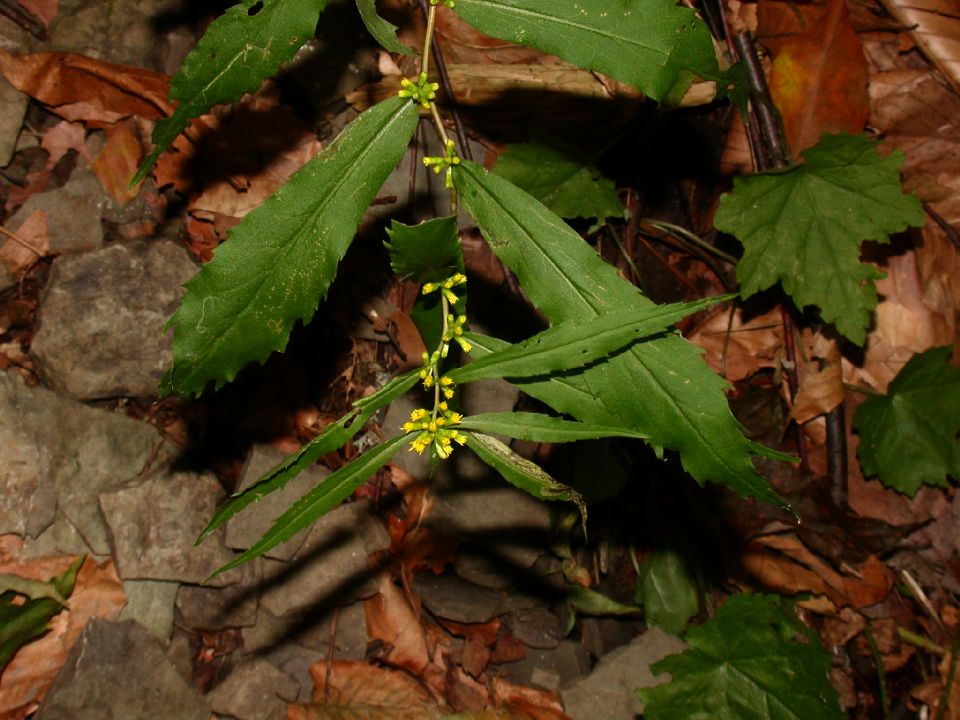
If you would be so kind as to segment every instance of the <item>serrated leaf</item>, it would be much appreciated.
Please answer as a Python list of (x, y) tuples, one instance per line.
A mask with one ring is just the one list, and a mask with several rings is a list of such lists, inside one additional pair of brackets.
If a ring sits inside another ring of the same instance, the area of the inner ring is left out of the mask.
[(410, 279), (420, 282), (436, 282), (446, 279), (463, 268), (457, 266), (462, 260), (456, 215), (429, 220), (412, 226), (393, 220), (387, 231), (389, 240), (384, 243), (390, 254), (390, 262), (394, 273), (404, 279)]
[(335, 451), (350, 441), (377, 411), (413, 387), (420, 378), (416, 369), (395, 378), (373, 394), (354, 403), (354, 409), (328, 426), (317, 436), (269, 470), (252, 485), (242, 492), (231, 495), (223, 505), (217, 509), (213, 517), (195, 541), (196, 546), (234, 516), (272, 492), (279, 491), (301, 472), (326, 454)]
[(358, 9), (362, 20), (368, 31), (380, 45), (389, 51), (415, 57), (416, 52), (399, 41), (397, 37), (398, 28), (378, 15), (376, 11), (375, 0), (356, 0)]
[(159, 157), (188, 125), (190, 120), (205, 113), (215, 105), (233, 102), (246, 93), (256, 91), (265, 79), (273, 75), (282, 63), (292, 60), (298, 49), (314, 35), (320, 13), (324, 10), (327, 0), (242, 0), (213, 22), (195, 47), (186, 57), (180, 69), (171, 80), (169, 99), (178, 103), (173, 115), (158, 122), (153, 131), (154, 150), (143, 163), (131, 182), (132, 186), (144, 178)]
[(852, 424), (861, 437), (858, 454), (864, 475), (877, 475), (883, 484), (913, 497), (923, 485), (946, 486), (947, 475), (960, 481), (960, 443), (956, 440), (960, 428), (960, 370), (947, 364), (953, 349), (949, 346), (929, 350), (913, 356), (890, 384), (886, 396), (869, 397), (856, 409)]
[(645, 559), (637, 579), (634, 599), (643, 606), (645, 618), (650, 625), (656, 626), (671, 634), (680, 635), (699, 610), (700, 601), (696, 579), (685, 556), (674, 548), (655, 550)]
[(586, 2), (579, 0), (457, 0), (453, 10), (470, 24), (487, 34), (556, 55), (566, 61), (592, 71), (599, 71), (633, 86), (655, 100), (673, 102), (681, 98), (694, 76), (711, 75), (717, 71), (717, 62), (708, 30), (692, 9), (678, 6), (673, 0), (619, 0), (615, 2)]
[[(744, 594), (731, 597), (705, 625), (691, 628), (686, 637), (691, 649), (656, 662), (650, 669), (655, 673), (671, 673), (673, 680), (667, 683), (636, 692), (645, 704), (644, 720), (742, 720), (747, 717), (753, 720), (843, 720), (834, 688), (827, 679), (832, 656), (820, 646), (815, 635), (799, 622), (789, 601), (779, 596)], [(803, 635), (807, 642), (795, 641), (796, 634)]]
[(472, 414), (463, 418), (458, 428), (492, 434), (504, 435), (511, 438), (541, 443), (560, 443), (609, 437), (627, 437), (645, 439), (643, 435), (622, 427), (611, 427), (566, 420), (538, 413), (516, 412)]
[(229, 240), (215, 250), (214, 256), (187, 285), (188, 292), (167, 325), (176, 327), (173, 346), (173, 365), (162, 380), (162, 393), (200, 394), (211, 380), (217, 388), (234, 378), (241, 368), (253, 361), (264, 362), (273, 351), (283, 350), (295, 321), (309, 322), (334, 278), (338, 264), (351, 243), (362, 214), (403, 155), (417, 122), (417, 108), (408, 100), (393, 97), (369, 109), (350, 124), (333, 143), (311, 160), (271, 197), (231, 230)]
[(561, 322), (525, 340), (450, 371), (448, 375), (457, 383), (466, 383), (482, 379), (509, 377), (515, 378), (548, 375), (554, 373), (583, 367), (597, 360), (608, 356), (644, 338), (661, 333), (677, 321), (718, 301), (729, 299), (730, 295), (684, 303), (643, 307), (611, 312), (583, 320)]
[(574, 150), (538, 142), (508, 145), (505, 151), (499, 155), (492, 171), (508, 180), (534, 197), (559, 216), (566, 219), (579, 218), (596, 218), (601, 223), (609, 217), (622, 217), (624, 209), (612, 181), (603, 177), (589, 159), (582, 157)]
[[(696, 480), (722, 483), (742, 494), (778, 505), (785, 505), (753, 467), (750, 455), (761, 451), (743, 436), (722, 392), (728, 385), (705, 365), (699, 349), (674, 334), (636, 342), (629, 350), (579, 372), (545, 380), (517, 380), (514, 384), (557, 410), (585, 422), (622, 426), (648, 436), (653, 447), (679, 450), (684, 467)], [(559, 218), (540, 203), (502, 178), (491, 175), (474, 163), (465, 160), (452, 174), (464, 208), (475, 218), (493, 251), (517, 276), (531, 301), (555, 324), (630, 309), (654, 308), (654, 304), (626, 281)]]
[(85, 561), (85, 556), (80, 556), (68, 569), (45, 584), (51, 588), (55, 596), (32, 597), (21, 603), (23, 595), (19, 590), (11, 589), (0, 593), (0, 671), (7, 664), (19, 648), (36, 638), (41, 636), (47, 631), (49, 621), (64, 609), (62, 599), (70, 596), (74, 588), (78, 571)]
[(786, 170), (735, 178), (733, 192), (723, 195), (715, 219), (716, 228), (736, 236), (744, 246), (744, 254), (736, 267), (743, 297), (748, 297), (779, 282), (798, 306), (816, 305), (824, 318), (855, 343), (862, 346), (877, 298), (873, 280), (883, 276), (877, 269), (859, 262), (861, 241), (870, 240), (886, 243), (890, 234), (905, 230), (909, 226), (922, 226), (925, 220), (921, 204), (914, 196), (903, 194), (899, 174), (903, 154), (895, 151), (883, 158), (876, 153), (876, 144), (863, 136), (825, 134), (818, 144), (804, 152), (805, 163)]
[(587, 509), (580, 496), (576, 491), (555, 479), (536, 464), (519, 455), (499, 440), (479, 432), (468, 432), (469, 439), (467, 445), (481, 460), (499, 473), (506, 481), (540, 500), (563, 501), (573, 502), (579, 509), (584, 527), (586, 526)]
[(356, 458), (337, 470), (293, 504), (254, 545), (214, 572), (208, 580), (222, 573), (246, 563), (292, 537), (338, 505), (388, 461), (396, 453), (407, 438), (401, 435), (384, 442)]

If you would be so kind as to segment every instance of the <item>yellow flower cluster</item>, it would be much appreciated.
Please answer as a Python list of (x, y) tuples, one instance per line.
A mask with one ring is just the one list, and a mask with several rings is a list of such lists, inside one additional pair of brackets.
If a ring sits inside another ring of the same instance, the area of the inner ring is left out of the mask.
[(461, 158), (457, 155), (454, 142), (448, 139), (445, 144), (445, 152), (444, 156), (423, 157), (423, 162), (425, 166), (432, 167), (435, 173), (439, 174), (442, 170), (446, 169), (445, 182), (445, 187), (449, 189), (453, 189), (452, 172), (452, 167), (461, 164)]
[(430, 103), (436, 96), (436, 92), (439, 88), (439, 83), (433, 83), (427, 82), (427, 77), (426, 73), (420, 73), (416, 82), (406, 78), (401, 79), (401, 89), (397, 94), (403, 98), (409, 98), (423, 107), (430, 108)]
[(454, 305), (459, 302), (459, 298), (451, 289), (455, 287), (466, 283), (467, 279), (465, 275), (458, 272), (445, 280), (438, 282), (425, 283), (422, 288), (422, 294), (427, 295), (439, 290), (449, 303)]
[[(439, 413), (435, 418), (426, 408), (419, 408), (411, 412), (409, 421), (403, 424), (402, 429), (407, 433), (419, 432), (411, 442), (411, 447), (420, 454), (432, 444), (438, 456), (445, 460), (452, 452), (452, 443), (455, 442), (463, 447), (467, 441), (467, 436), (450, 426), (458, 424), (462, 421), (462, 415), (449, 409), (446, 402), (441, 402), (438, 406)], [(441, 378), (441, 385), (444, 379), (449, 380), (449, 378)]]
[[(442, 0), (443, 4), (450, 8), (455, 7), (455, 0)], [(430, 5), (434, 5), (434, 6), (439, 4), (441, 0), (430, 0)]]

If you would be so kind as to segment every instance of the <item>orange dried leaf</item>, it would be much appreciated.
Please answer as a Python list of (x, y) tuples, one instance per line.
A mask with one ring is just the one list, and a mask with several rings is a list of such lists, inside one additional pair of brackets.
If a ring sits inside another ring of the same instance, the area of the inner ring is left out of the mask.
[(841, 355), (835, 340), (829, 339), (820, 333), (804, 332), (807, 348), (807, 360), (798, 367), (799, 389), (790, 413), (798, 423), (803, 424), (818, 416), (826, 414), (842, 402), (844, 394), (842, 375)]
[(930, 60), (948, 79), (956, 91), (960, 93), (960, 7), (955, 0), (922, 0), (921, 2), (901, 0), (882, 0), (882, 4), (892, 17), (908, 30), (912, 38)]
[(48, 253), (50, 241), (49, 237), (46, 211), (40, 209), (30, 214), (15, 231), (4, 230), (0, 238), (0, 262), (12, 272), (16, 273), (27, 269)]
[(364, 602), (364, 607), (369, 639), (382, 641), (388, 649), (384, 659), (393, 665), (406, 669), (414, 673), (419, 673), (428, 665), (429, 657), (425, 634), (419, 618), (407, 597), (394, 583), (388, 572), (381, 572), (378, 577), (378, 593)]
[(781, 114), (789, 147), (795, 156), (818, 142), (822, 134), (843, 132), (858, 133), (863, 130), (869, 116), (868, 69), (860, 42), (849, 20), (849, 15), (843, 0), (830, 0), (827, 13), (807, 30), (786, 40), (776, 55), (770, 73), (770, 93)]
[(138, 183), (135, 187), (130, 187), (130, 181), (138, 168), (144, 154), (133, 120), (127, 120), (106, 128), (106, 142), (102, 151), (93, 164), (92, 169), (103, 188), (119, 206), (123, 206), (137, 196), (142, 183)]
[(172, 109), (166, 98), (169, 83), (167, 76), (146, 69), (100, 61), (83, 55), (57, 52), (16, 55), (0, 48), (0, 71), (14, 87), (48, 106), (65, 119), (85, 122), (112, 123), (133, 115), (156, 120), (169, 113)]

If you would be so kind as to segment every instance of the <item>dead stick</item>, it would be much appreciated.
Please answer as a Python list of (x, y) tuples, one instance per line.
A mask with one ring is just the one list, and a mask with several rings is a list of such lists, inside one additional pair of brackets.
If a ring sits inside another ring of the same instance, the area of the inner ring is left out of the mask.
[(0, 232), (16, 243), (20, 245), (40, 258), (44, 257), (44, 253), (36, 248), (30, 243), (15, 233), (1, 226), (0, 227)]

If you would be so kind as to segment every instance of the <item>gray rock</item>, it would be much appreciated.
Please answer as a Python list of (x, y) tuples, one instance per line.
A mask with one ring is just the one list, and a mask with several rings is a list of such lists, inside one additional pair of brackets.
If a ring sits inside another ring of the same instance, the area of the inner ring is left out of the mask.
[(155, 27), (156, 19), (166, 12), (176, 11), (180, 6), (178, 0), (113, 0), (109, 2), (91, 2), (87, 0), (61, 0), (57, 16), (51, 24), (49, 49), (81, 53), (101, 60), (143, 67), (153, 67), (154, 44), (159, 40)]
[(265, 610), (260, 611), (256, 625), (242, 630), (243, 643), (247, 652), (263, 651), (272, 652), (287, 644), (294, 643), (322, 653), (324, 657), (329, 657), (331, 636), (334, 629), (334, 614), (336, 614), (336, 633), (332, 657), (339, 660), (362, 660), (365, 656), (368, 638), (365, 613), (361, 602), (355, 602), (348, 605), (329, 609), (322, 612), (293, 613), (278, 617)]
[(15, 149), (17, 140), (24, 118), (29, 101), (29, 96), (17, 90), (4, 78), (0, 76), (0, 167), (4, 167), (10, 163)]
[(4, 448), (0, 458), (0, 531), (35, 536), (53, 521), (58, 497), (62, 512), (96, 554), (109, 555), (105, 523), (95, 500), (100, 493), (118, 488), (129, 482), (143, 470), (160, 436), (152, 427), (117, 414), (94, 409), (40, 388), (27, 388), (18, 376), (0, 371), (0, 447)]
[(168, 660), (156, 639), (135, 621), (115, 622), (94, 618), (89, 623), (74, 646), (36, 715), (36, 720), (133, 720), (138, 717), (153, 720), (209, 720), (210, 711), (208, 704), (197, 692), (187, 685)]
[(601, 659), (591, 673), (586, 677), (569, 685), (561, 694), (568, 715), (575, 720), (632, 720), (643, 711), (643, 706), (634, 695), (634, 689), (652, 687), (669, 679), (668, 675), (653, 676), (649, 667), (666, 656), (682, 652), (687, 646), (683, 641), (656, 628), (652, 628), (629, 644), (615, 650)]
[(507, 616), (505, 624), (510, 633), (518, 640), (529, 648), (542, 649), (552, 649), (558, 647), (563, 637), (563, 633), (558, 617), (544, 607), (539, 606), (516, 611)]
[(311, 606), (345, 602), (353, 598), (368, 597), (376, 592), (376, 581), (369, 560), (371, 554), (387, 549), (391, 542), (381, 522), (372, 514), (370, 502), (363, 500), (341, 506), (326, 514), (314, 523), (306, 540), (290, 563), (268, 560), (264, 561), (265, 590), (261, 601), (263, 606), (277, 616), (300, 611)]
[(423, 604), (432, 614), (451, 621), (463, 623), (484, 623), (513, 610), (532, 607), (537, 604), (537, 599), (519, 594), (509, 595), (474, 585), (454, 575), (434, 575), (430, 573), (419, 573), (414, 576), (413, 588)]
[[(381, 426), (385, 439), (390, 439), (402, 433), (401, 426), (409, 420), (410, 413), (420, 405), (420, 391), (414, 391), (396, 399), (387, 408)], [(400, 450), (390, 462), (416, 478), (423, 480), (427, 478), (429, 474), (430, 459), (428, 454), (419, 454), (413, 451), (407, 446)]]
[(261, 579), (261, 563), (256, 559), (239, 567), (240, 579), (236, 584), (221, 588), (193, 585), (182, 585), (176, 597), (176, 606), (181, 624), (185, 627), (195, 630), (214, 630), (252, 626), (257, 620), (257, 613), (259, 601), (259, 587)]
[(267, 720), (275, 710), (285, 708), (286, 702), (295, 702), (299, 695), (300, 683), (292, 677), (282, 672), (264, 659), (252, 658), (244, 661), (231, 671), (225, 680), (208, 694), (207, 699), (215, 712), (242, 720)]
[(84, 167), (78, 167), (64, 186), (34, 195), (25, 202), (9, 221), (12, 227), (18, 227), (35, 211), (42, 210), (46, 213), (50, 250), (59, 252), (93, 250), (103, 246), (103, 229), (101, 221), (104, 208), (109, 201), (92, 172)]
[(55, 555), (74, 555), (95, 554), (74, 526), (64, 514), (62, 508), (57, 510), (54, 522), (34, 539), (27, 538), (19, 555), (20, 558), (34, 558)]
[[(226, 525), (226, 545), (232, 549), (246, 550), (258, 541), (271, 526), (274, 520), (287, 510), (292, 504), (316, 485), (322, 482), (331, 472), (321, 465), (313, 465), (300, 473), (283, 488), (267, 495), (243, 513), (231, 519)], [(284, 459), (287, 454), (269, 446), (255, 446), (241, 475), (238, 491), (245, 490), (256, 482), (262, 475)], [(310, 528), (305, 528), (289, 540), (266, 552), (265, 557), (286, 561), (291, 559), (307, 538)]]
[(112, 246), (93, 252), (59, 257), (54, 260), (49, 282), (39, 308), (39, 327), (31, 348), (35, 359), (56, 389), (80, 399), (153, 396), (165, 369), (171, 363), (171, 337), (162, 335), (164, 324), (176, 308), (184, 292), (181, 286), (196, 273), (196, 267), (183, 248), (170, 241), (136, 241)]
[[(212, 473), (172, 472), (164, 467), (152, 472), (139, 484), (100, 495), (100, 504), (111, 532), (113, 552), (121, 579), (167, 580), (198, 584), (235, 556), (223, 545), (222, 532), (216, 532), (195, 548), (194, 542), (212, 515), (222, 490)], [(239, 569), (213, 579), (210, 583), (220, 586), (236, 582), (239, 577)]]
[(127, 602), (118, 617), (118, 621), (135, 620), (145, 627), (156, 638), (166, 645), (172, 633), (174, 618), (173, 608), (179, 586), (176, 582), (132, 580), (124, 580), (123, 586)]
[[(15, 287), (17, 284), (17, 279), (4, 265), (0, 264), (0, 293), (4, 292), (9, 289)], [(0, 113), (2, 113), (1, 109)]]
[(292, 677), (299, 683), (300, 693), (297, 699), (300, 703), (312, 701), (312, 692), (314, 685), (310, 671), (310, 667), (318, 662), (328, 660), (327, 656), (318, 651), (295, 643), (287, 643), (279, 646), (273, 650), (260, 656), (284, 673)]
[(590, 671), (590, 654), (583, 645), (571, 640), (562, 640), (556, 648), (544, 649), (528, 649), (526, 657), (522, 660), (502, 665), (504, 671), (514, 682), (538, 686), (555, 693), (564, 685), (573, 682)]

